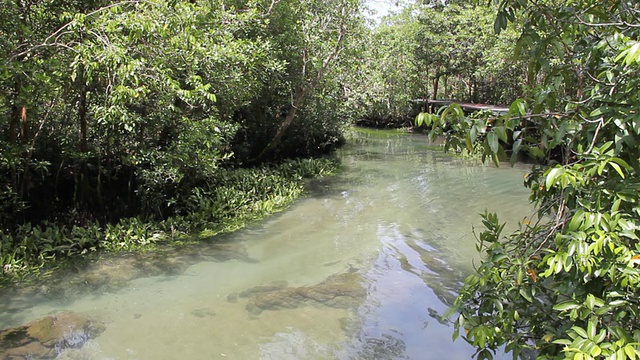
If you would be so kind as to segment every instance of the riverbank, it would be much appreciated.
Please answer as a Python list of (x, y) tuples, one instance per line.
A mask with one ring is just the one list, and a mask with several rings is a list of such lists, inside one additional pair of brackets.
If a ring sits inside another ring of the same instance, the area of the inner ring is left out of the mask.
[(333, 158), (290, 160), (279, 165), (247, 169), (232, 169), (220, 171), (219, 176), (204, 186), (194, 188), (185, 207), (188, 211), (160, 220), (137, 217), (124, 218), (115, 223), (103, 225), (93, 222), (83, 226), (68, 226), (51, 223), (35, 226), (28, 223), (20, 226), (14, 234), (0, 232), (0, 259), (2, 266), (0, 273), (0, 287), (42, 278), (70, 259), (101, 252), (135, 252), (152, 250), (159, 244), (180, 244), (197, 241), (201, 238), (234, 231), (266, 216), (285, 209), (304, 193), (304, 179), (331, 175), (339, 170), (339, 162)]

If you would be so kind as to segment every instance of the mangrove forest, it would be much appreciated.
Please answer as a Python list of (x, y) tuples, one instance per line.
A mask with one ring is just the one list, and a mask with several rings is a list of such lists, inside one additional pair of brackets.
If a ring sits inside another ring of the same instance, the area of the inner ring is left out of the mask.
[(0, 9), (0, 305), (0, 359), (104, 358), (373, 359), (637, 359), (640, 353), (640, 2), (629, 0), (3, 0)]

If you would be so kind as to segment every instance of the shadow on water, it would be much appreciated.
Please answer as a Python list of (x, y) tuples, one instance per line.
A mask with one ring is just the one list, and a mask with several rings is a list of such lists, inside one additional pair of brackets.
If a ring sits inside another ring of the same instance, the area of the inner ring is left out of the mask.
[(52, 301), (61, 306), (69, 306), (79, 299), (88, 296), (99, 297), (128, 287), (131, 281), (142, 278), (157, 277), (172, 281), (176, 276), (183, 275), (190, 266), (204, 261), (215, 262), (223, 262), (235, 260), (251, 264), (259, 261), (250, 257), (244, 244), (222, 236), (215, 238), (205, 238), (196, 243), (179, 246), (160, 246), (152, 251), (116, 255), (102, 254), (98, 256), (89, 256), (68, 261), (46, 278), (38, 281), (31, 285), (5, 288), (0, 294), (0, 324), (21, 324), (31, 319), (25, 318), (24, 311), (41, 302)]

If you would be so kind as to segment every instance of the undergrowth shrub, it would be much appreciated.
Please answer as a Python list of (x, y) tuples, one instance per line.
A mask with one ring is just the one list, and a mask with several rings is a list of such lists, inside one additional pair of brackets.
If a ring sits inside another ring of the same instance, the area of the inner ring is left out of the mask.
[(304, 187), (302, 179), (336, 173), (338, 166), (337, 161), (332, 159), (304, 159), (287, 161), (277, 166), (248, 169), (222, 169), (204, 185), (192, 188), (189, 195), (180, 203), (176, 205), (179, 209), (175, 215), (163, 220), (145, 219), (138, 217), (125, 218), (103, 226), (96, 222), (92, 222), (82, 227), (47, 223), (40, 226), (22, 225), (13, 233), (0, 232), (0, 259), (2, 266), (0, 273), (0, 285), (24, 280), (42, 273), (41, 269), (48, 269), (56, 266), (56, 259), (67, 258), (100, 251), (134, 251), (151, 248), (154, 244), (197, 239), (197, 235), (203, 232), (208, 236), (235, 230), (253, 221), (285, 208), (303, 193)]

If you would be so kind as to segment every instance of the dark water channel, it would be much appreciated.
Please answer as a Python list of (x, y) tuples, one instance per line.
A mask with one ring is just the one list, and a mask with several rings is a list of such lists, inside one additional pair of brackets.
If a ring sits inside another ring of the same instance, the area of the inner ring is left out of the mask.
[(452, 328), (438, 318), (453, 300), (462, 280), (469, 274), (476, 256), (471, 226), (481, 223), (477, 214), (487, 209), (514, 223), (532, 213), (522, 181), (525, 168), (496, 168), (454, 158), (430, 149), (424, 136), (375, 133), (360, 136), (339, 152), (346, 171), (338, 176), (309, 183), (310, 195), (288, 210), (245, 230), (215, 240), (173, 251), (100, 258), (77, 272), (60, 277), (44, 285), (0, 294), (0, 329), (17, 326), (49, 314), (70, 310), (104, 322), (105, 330), (78, 349), (63, 350), (59, 357), (66, 359), (469, 359), (474, 350), (461, 340), (451, 342)]

